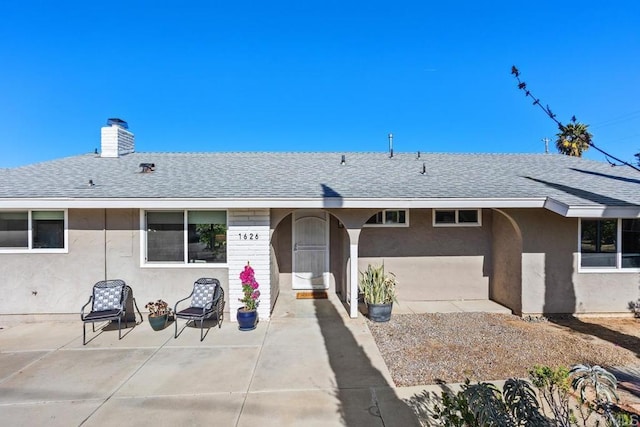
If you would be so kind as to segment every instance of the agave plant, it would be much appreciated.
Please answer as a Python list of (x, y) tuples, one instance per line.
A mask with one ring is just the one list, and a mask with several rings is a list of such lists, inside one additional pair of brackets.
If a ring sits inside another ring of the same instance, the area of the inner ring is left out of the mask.
[(573, 389), (580, 392), (580, 396), (582, 400), (586, 400), (586, 393), (588, 389), (592, 390), (595, 395), (595, 401), (598, 403), (610, 403), (619, 400), (616, 390), (617, 386), (617, 381), (616, 377), (605, 369), (597, 365), (591, 366), (586, 364), (573, 365), (569, 373), (571, 380), (571, 385)]
[(367, 268), (364, 272), (360, 272), (360, 277), (359, 286), (360, 290), (363, 294), (365, 302), (369, 304), (387, 304), (396, 301), (395, 289), (397, 282), (394, 273), (385, 274), (384, 264), (376, 267), (369, 264)]

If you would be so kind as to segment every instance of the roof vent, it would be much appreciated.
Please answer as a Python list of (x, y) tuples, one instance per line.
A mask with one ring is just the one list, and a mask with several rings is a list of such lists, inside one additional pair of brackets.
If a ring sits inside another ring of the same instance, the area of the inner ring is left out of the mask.
[(344, 165), (346, 164), (346, 160), (345, 155), (342, 155), (341, 158), (341, 163), (339, 164)]
[(425, 162), (423, 162), (422, 169), (420, 173), (423, 175), (427, 174), (426, 173), (426, 166)]
[(107, 126), (101, 128), (101, 157), (117, 157), (134, 152), (134, 134), (128, 130), (128, 125), (126, 121), (116, 118), (111, 118), (107, 120)]
[(154, 171), (155, 169), (155, 164), (153, 163), (140, 163), (139, 167), (141, 168), (141, 173), (149, 173)]
[(393, 158), (393, 134), (391, 133), (388, 134), (389, 144), (389, 157), (392, 158)]

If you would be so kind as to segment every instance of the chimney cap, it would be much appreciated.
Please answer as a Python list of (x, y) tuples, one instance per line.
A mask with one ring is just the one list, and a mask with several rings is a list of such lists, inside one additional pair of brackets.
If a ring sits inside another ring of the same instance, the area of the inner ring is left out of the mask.
[(125, 129), (128, 129), (128, 123), (125, 121), (121, 119), (117, 118), (109, 118), (107, 121), (107, 125), (112, 126), (114, 125), (119, 126)]

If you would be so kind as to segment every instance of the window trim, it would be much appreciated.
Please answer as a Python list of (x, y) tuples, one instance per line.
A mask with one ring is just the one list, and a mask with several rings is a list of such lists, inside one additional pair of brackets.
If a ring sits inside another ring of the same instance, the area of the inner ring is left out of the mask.
[[(366, 227), (409, 227), (409, 209), (384, 209), (375, 213), (376, 216), (378, 213), (382, 213), (383, 223), (379, 224), (369, 224), (367, 223), (363, 224), (363, 228)], [(386, 212), (393, 211), (397, 212), (404, 211), (405, 213), (405, 223), (386, 223)]]
[(623, 219), (640, 219), (638, 218), (607, 218), (610, 219), (616, 219), (617, 223), (616, 236), (616, 266), (612, 267), (582, 266), (582, 220), (594, 220), (607, 219), (605, 218), (600, 218), (580, 217), (578, 223), (577, 241), (578, 245), (577, 251), (578, 273), (636, 273), (640, 272), (640, 268), (622, 268), (622, 223)]
[[(188, 212), (203, 211), (221, 211), (225, 212), (227, 229), (227, 238), (228, 236), (229, 218), (228, 209), (213, 209), (201, 208), (199, 209), (140, 209), (140, 219), (139, 223), (140, 237), (140, 267), (145, 268), (228, 268), (229, 259), (228, 258), (228, 239), (227, 242), (227, 262), (223, 263), (188, 263)], [(158, 262), (147, 262), (147, 239), (146, 212), (182, 212), (183, 216), (183, 234), (184, 256), (183, 261), (169, 262), (164, 261)]]
[[(441, 208), (433, 208), (432, 211), (432, 226), (435, 227), (482, 227), (482, 209), (464, 208), (449, 209)], [(436, 223), (436, 211), (455, 211), (455, 223)], [(474, 209), (477, 213), (477, 222), (472, 223), (467, 222), (459, 223), (459, 211), (473, 211)]]
[[(27, 253), (31, 254), (38, 253), (44, 253), (48, 254), (53, 253), (69, 253), (68, 224), (68, 209), (4, 209), (0, 212), (27, 212), (27, 240), (28, 246), (24, 248), (0, 248), (0, 254), (22, 254)], [(64, 212), (63, 225), (64, 229), (63, 234), (63, 248), (33, 248), (33, 212), (41, 212), (46, 211)]]

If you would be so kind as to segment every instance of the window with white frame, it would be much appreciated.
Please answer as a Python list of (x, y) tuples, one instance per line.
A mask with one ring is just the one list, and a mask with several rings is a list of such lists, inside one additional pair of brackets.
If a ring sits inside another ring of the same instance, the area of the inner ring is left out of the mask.
[(386, 226), (388, 227), (393, 226), (408, 226), (408, 212), (405, 210), (383, 210), (372, 216), (367, 221), (364, 225), (365, 227)]
[(188, 211), (149, 211), (145, 212), (146, 248), (146, 263), (168, 263), (175, 264), (198, 263), (226, 263), (227, 259), (226, 242), (227, 216), (225, 211)]
[(640, 219), (580, 219), (580, 267), (587, 269), (640, 269)]
[(41, 252), (52, 251), (56, 252), (66, 249), (66, 211), (60, 210), (41, 211), (37, 210), (26, 210), (24, 211), (6, 211), (0, 212), (0, 251), (4, 252), (19, 251), (36, 251)]
[(433, 209), (433, 227), (458, 226), (481, 226), (481, 209)]

